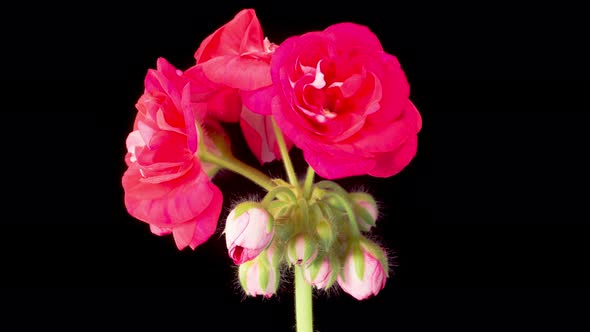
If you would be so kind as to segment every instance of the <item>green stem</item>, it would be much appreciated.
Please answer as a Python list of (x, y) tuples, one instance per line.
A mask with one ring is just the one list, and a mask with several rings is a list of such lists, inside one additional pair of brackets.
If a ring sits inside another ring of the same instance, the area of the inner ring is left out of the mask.
[(312, 287), (305, 280), (303, 274), (303, 268), (300, 266), (295, 266), (295, 299), (296, 321), (296, 332), (313, 332), (313, 321), (312, 298)]
[(268, 191), (272, 190), (277, 185), (272, 182), (270, 178), (258, 170), (244, 163), (236, 158), (227, 156), (224, 158), (219, 157), (207, 152), (203, 148), (198, 155), (200, 160), (206, 162), (212, 163), (241, 175), (249, 179), (261, 187)]
[(277, 186), (268, 192), (261, 202), (262, 206), (266, 206), (272, 202), (277, 196), (281, 194), (285, 194), (289, 199), (292, 203), (297, 201), (297, 199), (295, 195), (289, 188), (281, 186)]
[(327, 180), (323, 180), (316, 183), (316, 187), (320, 188), (321, 189), (326, 189), (330, 191), (338, 193), (343, 195), (347, 195), (348, 193), (346, 190), (336, 183), (332, 181)]
[(304, 184), (304, 188), (303, 193), (304, 191), (304, 197), (309, 200), (312, 191), (312, 187), (315, 174), (315, 172), (311, 166), (308, 166)]
[(327, 196), (333, 197), (338, 200), (341, 205), (345, 210), (348, 217), (351, 230), (352, 239), (356, 239), (360, 238), (361, 234), (360, 230), (359, 230), (356, 218), (353, 207), (349, 200), (345, 198), (345, 197), (338, 193), (331, 193)]
[(309, 212), (309, 207), (306, 200), (302, 198), (300, 198), (298, 202), (298, 206), (300, 211), (301, 219), (300, 219), (304, 229), (308, 229), (310, 227)]
[(272, 117), (273, 128), (277, 141), (281, 155), (288, 178), (291, 185), (298, 187), (298, 183), (295, 171), (288, 152), (286, 144), (284, 138), (280, 129)]

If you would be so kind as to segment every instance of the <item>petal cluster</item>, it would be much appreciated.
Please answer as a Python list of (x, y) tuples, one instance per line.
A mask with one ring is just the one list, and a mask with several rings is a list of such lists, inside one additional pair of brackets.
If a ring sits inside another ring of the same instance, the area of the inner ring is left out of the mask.
[(187, 247), (194, 248), (205, 241), (215, 232), (223, 200), (220, 190), (213, 184), (196, 155), (198, 144), (198, 138), (195, 126), (195, 116), (190, 105), (190, 94), (191, 88), (189, 80), (165, 60), (161, 58), (157, 64), (157, 69), (148, 71), (145, 80), (145, 91), (136, 104), (137, 112), (133, 130), (128, 136), (126, 143), (128, 151), (126, 157), (128, 168), (121, 179), (125, 194), (125, 204), (129, 213), (136, 218), (149, 224), (152, 232), (158, 235), (172, 234), (179, 249)]
[[(272, 114), (283, 131), (303, 152), (305, 159), (320, 176), (331, 179), (367, 174), (378, 177), (389, 177), (401, 171), (415, 155), (417, 150), (417, 134), (421, 128), (421, 116), (409, 98), (409, 83), (396, 57), (385, 52), (377, 38), (367, 27), (352, 23), (334, 24), (323, 31), (311, 32), (289, 38), (280, 44), (271, 61), (271, 75), (277, 94), (273, 97)], [(253, 109), (263, 114), (264, 109)]]

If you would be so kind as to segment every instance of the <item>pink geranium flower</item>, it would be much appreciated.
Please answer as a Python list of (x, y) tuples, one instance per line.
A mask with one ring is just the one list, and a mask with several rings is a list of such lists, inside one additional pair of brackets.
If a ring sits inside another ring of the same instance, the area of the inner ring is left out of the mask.
[(127, 151), (126, 160), (128, 167), (122, 178), (122, 183), (125, 193), (125, 204), (129, 213), (136, 218), (149, 224), (153, 234), (162, 235), (172, 233), (178, 249), (182, 249), (188, 246), (194, 248), (205, 241), (215, 232), (222, 205), (222, 193), (210, 180), (202, 164), (196, 156), (198, 140), (193, 109), (191, 103), (191, 85), (185, 77), (165, 60), (161, 58), (157, 62), (157, 69), (148, 71), (145, 80), (145, 90), (136, 105), (138, 111), (133, 128), (127, 139)]
[[(280, 159), (280, 152), (274, 134), (270, 118), (248, 111), (253, 108), (261, 109), (266, 113), (270, 113), (272, 96), (275, 95), (270, 73), (270, 64), (272, 56), (277, 46), (264, 37), (260, 23), (253, 9), (243, 9), (234, 18), (203, 40), (195, 54), (196, 66), (187, 70), (186, 75), (201, 82), (207, 81), (206, 85), (215, 92), (208, 99), (206, 105), (208, 109), (207, 113), (221, 121), (230, 122), (240, 122), (246, 141), (254, 154), (261, 163), (269, 162), (276, 159)], [(289, 148), (292, 142), (287, 141)]]
[[(421, 116), (409, 99), (409, 85), (397, 59), (384, 51), (378, 39), (367, 27), (351, 23), (341, 23), (329, 27), (323, 31), (313, 32), (289, 38), (275, 51), (271, 64), (272, 81), (277, 88), (277, 95), (272, 102), (272, 113), (281, 129), (304, 153), (305, 159), (320, 176), (330, 179), (367, 174), (378, 177), (389, 177), (401, 171), (415, 155), (417, 147), (417, 134), (421, 128)], [(254, 107), (253, 111), (262, 114), (269, 114), (266, 107)]]

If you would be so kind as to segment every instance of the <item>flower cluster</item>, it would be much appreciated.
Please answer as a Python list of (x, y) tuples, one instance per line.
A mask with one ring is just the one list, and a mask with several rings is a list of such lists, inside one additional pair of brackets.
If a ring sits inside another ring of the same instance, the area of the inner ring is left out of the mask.
[(360, 300), (376, 294), (384, 287), (388, 271), (387, 256), (383, 249), (362, 235), (373, 227), (377, 219), (377, 205), (371, 196), (363, 192), (348, 193), (334, 182), (320, 181), (313, 186), (309, 195), (298, 193), (298, 189), (278, 181), (280, 185), (268, 193), (261, 202), (244, 202), (237, 205), (230, 213), (226, 221), (225, 236), (229, 255), (235, 263), (240, 265), (239, 271), (241, 284), (246, 293), (253, 296), (257, 295), (272, 296), (276, 291), (280, 274), (284, 266), (300, 266), (306, 282), (318, 289), (328, 289), (337, 281), (343, 290)]
[[(194, 65), (184, 70), (177, 69), (163, 58), (157, 60), (156, 69), (147, 70), (145, 89), (136, 104), (137, 114), (132, 131), (127, 138), (127, 169), (122, 178), (127, 210), (134, 217), (148, 224), (155, 235), (172, 234), (178, 249), (195, 248), (211, 237), (217, 229), (224, 196), (212, 180), (220, 169), (228, 169), (252, 180), (268, 192), (261, 202), (244, 202), (236, 206), (227, 217), (224, 231), (230, 257), (239, 265), (239, 277), (244, 290), (249, 295), (271, 296), (277, 290), (283, 266), (301, 267), (305, 281), (319, 289), (326, 289), (337, 283), (345, 291), (360, 300), (376, 294), (383, 288), (388, 274), (387, 256), (384, 250), (365, 236), (377, 220), (378, 210), (373, 197), (364, 193), (349, 193), (331, 180), (360, 175), (388, 177), (400, 172), (416, 154), (417, 135), (421, 128), (421, 115), (409, 99), (409, 85), (396, 57), (384, 51), (378, 39), (367, 27), (352, 23), (335, 24), (325, 29), (291, 37), (277, 45), (265, 38), (259, 21), (253, 9), (245, 9), (202, 41), (194, 55)], [(289, 180), (271, 179), (259, 170), (233, 157), (230, 138), (224, 131), (223, 123), (239, 123), (244, 140), (261, 165), (276, 160), (283, 160)], [(304, 181), (297, 178), (289, 158), (289, 150), (294, 147), (301, 149), (309, 169)], [(314, 183), (315, 172), (326, 180)]]

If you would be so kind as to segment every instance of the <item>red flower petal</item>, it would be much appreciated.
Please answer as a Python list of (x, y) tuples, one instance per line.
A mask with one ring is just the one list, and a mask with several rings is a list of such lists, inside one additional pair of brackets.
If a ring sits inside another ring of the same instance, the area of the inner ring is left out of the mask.
[(389, 177), (398, 173), (404, 169), (416, 155), (417, 147), (417, 135), (413, 135), (396, 150), (380, 154), (376, 157), (376, 166), (367, 174), (377, 177)]
[(125, 192), (125, 204), (129, 213), (136, 218), (159, 227), (166, 227), (191, 220), (208, 207), (212, 200), (213, 190), (209, 184), (209, 179), (205, 173), (201, 171), (199, 167), (195, 165), (183, 176), (171, 181), (160, 183), (150, 183), (143, 180), (138, 165), (134, 164), (123, 174), (122, 182)]

